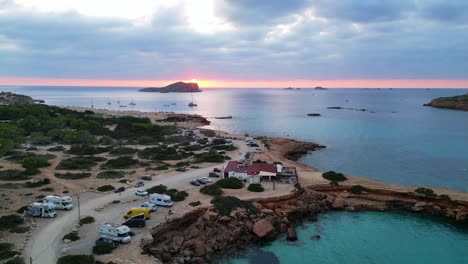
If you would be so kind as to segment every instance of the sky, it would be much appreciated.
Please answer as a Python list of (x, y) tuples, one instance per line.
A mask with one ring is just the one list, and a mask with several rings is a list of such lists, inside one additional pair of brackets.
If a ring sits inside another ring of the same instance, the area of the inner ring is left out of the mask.
[(136, 0), (130, 1), (106, 0), (0, 0), (0, 85), (44, 85), (163, 86), (178, 80), (186, 81), (196, 79), (202, 88), (217, 87), (373, 87), (468, 88), (468, 0), (265, 0), (186, 0)]

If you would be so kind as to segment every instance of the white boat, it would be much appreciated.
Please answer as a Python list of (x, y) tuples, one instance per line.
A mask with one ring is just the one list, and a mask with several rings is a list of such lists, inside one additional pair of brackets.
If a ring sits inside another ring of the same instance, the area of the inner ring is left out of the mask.
[(193, 87), (191, 90), (192, 101), (187, 105), (190, 107), (196, 107), (197, 105), (198, 104), (194, 103), (193, 98)]
[(129, 104), (129, 105), (134, 106), (137, 104), (133, 101), (133, 98), (130, 103)]

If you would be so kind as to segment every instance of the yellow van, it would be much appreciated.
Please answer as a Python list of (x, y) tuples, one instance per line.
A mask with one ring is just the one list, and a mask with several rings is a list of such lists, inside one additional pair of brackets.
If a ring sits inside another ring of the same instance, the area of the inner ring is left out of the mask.
[(146, 220), (150, 219), (150, 211), (148, 208), (136, 207), (135, 208), (131, 208), (129, 211), (124, 214), (124, 218), (127, 219), (128, 219), (134, 216), (142, 213)]

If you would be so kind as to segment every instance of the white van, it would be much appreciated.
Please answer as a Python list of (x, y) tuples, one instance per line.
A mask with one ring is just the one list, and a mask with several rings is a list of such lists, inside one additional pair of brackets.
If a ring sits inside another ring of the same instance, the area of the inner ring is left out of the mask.
[(130, 238), (129, 232), (131, 231), (129, 227), (124, 225), (116, 224), (109, 222), (100, 225), (99, 232), (100, 230), (100, 235), (109, 236), (117, 238), (120, 242), (121, 243), (127, 243), (131, 241), (131, 236)]
[(73, 209), (72, 198), (69, 196), (62, 196), (52, 195), (48, 195), (43, 198), (43, 203), (50, 203), (55, 205), (56, 209), (67, 210), (71, 210)]
[(171, 207), (173, 204), (173, 202), (170, 196), (167, 195), (154, 193), (150, 195), (150, 202), (155, 204), (161, 206)]

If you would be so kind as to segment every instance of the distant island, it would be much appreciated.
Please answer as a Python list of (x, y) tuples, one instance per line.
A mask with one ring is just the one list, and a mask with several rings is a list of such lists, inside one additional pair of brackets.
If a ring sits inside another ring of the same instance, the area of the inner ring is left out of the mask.
[(319, 86), (318, 86), (313, 89), (317, 90), (327, 90), (329, 89)]
[(201, 91), (197, 83), (188, 82), (188, 83), (183, 82), (179, 81), (180, 82), (173, 83), (164, 87), (156, 88), (158, 87), (151, 87), (140, 89), (139, 92), (150, 92), (169, 93), (173, 92), (178, 93), (197, 92), (201, 92)]
[(28, 96), (24, 95), (15, 94), (10, 92), (0, 92), (0, 105), (19, 105), (23, 106), (36, 104), (40, 103), (44, 103), (44, 100), (36, 100)]
[(461, 110), (468, 110), (468, 94), (464, 94), (466, 95), (462, 95), (450, 97), (442, 97), (434, 99), (429, 103), (425, 104), (424, 105), (424, 106), (428, 106), (440, 108), (454, 109)]

